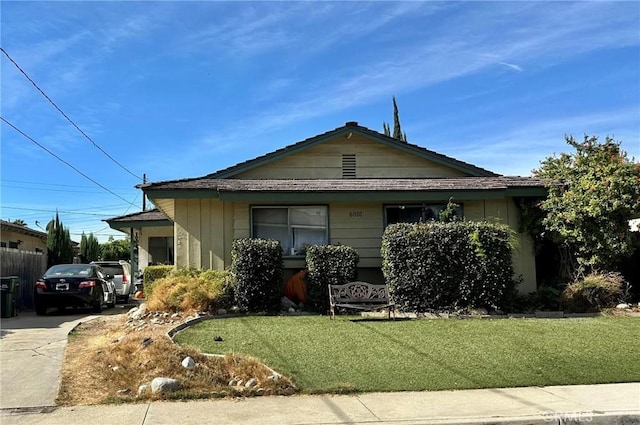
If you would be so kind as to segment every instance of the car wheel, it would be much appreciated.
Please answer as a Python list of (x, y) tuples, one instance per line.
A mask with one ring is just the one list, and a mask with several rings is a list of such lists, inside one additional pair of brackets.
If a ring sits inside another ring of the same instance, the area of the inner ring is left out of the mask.
[(35, 310), (37, 315), (45, 315), (47, 310), (47, 307), (43, 303), (36, 300), (35, 303)]
[(93, 305), (92, 309), (93, 313), (101, 313), (103, 309), (103, 306), (100, 300), (99, 300)]

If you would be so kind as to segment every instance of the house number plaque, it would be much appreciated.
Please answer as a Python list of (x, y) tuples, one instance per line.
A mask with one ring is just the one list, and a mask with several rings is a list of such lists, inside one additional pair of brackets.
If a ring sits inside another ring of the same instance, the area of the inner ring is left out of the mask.
[(349, 211), (349, 216), (353, 218), (359, 218), (363, 216), (363, 212), (361, 211), (351, 211), (350, 213)]

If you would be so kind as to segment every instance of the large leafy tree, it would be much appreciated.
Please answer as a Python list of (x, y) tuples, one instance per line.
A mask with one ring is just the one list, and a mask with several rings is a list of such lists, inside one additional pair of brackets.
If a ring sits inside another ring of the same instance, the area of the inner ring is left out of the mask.
[(539, 170), (534, 170), (534, 176), (549, 179), (548, 196), (539, 204), (544, 213), (542, 223), (552, 239), (566, 248), (575, 263), (573, 274), (597, 270), (615, 270), (621, 261), (634, 251), (633, 237), (627, 221), (640, 215), (640, 164), (634, 163), (620, 147), (620, 143), (609, 137), (601, 143), (596, 136), (585, 136), (581, 143), (570, 136), (566, 136), (566, 142), (576, 151), (570, 154), (566, 153), (544, 159)]
[(46, 225), (47, 235), (47, 261), (49, 266), (59, 264), (72, 263), (74, 254), (72, 242), (70, 236), (69, 230), (65, 228), (60, 220), (57, 211), (55, 217)]
[(116, 240), (110, 235), (108, 242), (101, 244), (100, 246), (102, 253), (102, 260), (130, 260), (130, 254), (131, 246), (130, 239)]

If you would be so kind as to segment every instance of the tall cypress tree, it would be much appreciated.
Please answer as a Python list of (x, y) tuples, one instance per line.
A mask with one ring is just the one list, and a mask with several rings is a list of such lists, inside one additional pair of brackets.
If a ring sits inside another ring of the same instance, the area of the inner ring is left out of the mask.
[(79, 252), (81, 262), (84, 263), (89, 261), (88, 258), (87, 252), (88, 248), (88, 241), (87, 237), (84, 232), (82, 232), (80, 244), (80, 254)]
[(402, 132), (397, 104), (395, 96), (393, 96), (393, 109), (394, 123), (393, 134), (391, 134), (389, 123), (383, 122), (383, 131), (384, 135), (394, 138), (402, 142), (407, 142), (406, 133)]
[(70, 263), (73, 261), (73, 248), (70, 236), (69, 230), (65, 229), (56, 211), (55, 218), (50, 221), (46, 226), (47, 232), (47, 258), (48, 266), (59, 264)]

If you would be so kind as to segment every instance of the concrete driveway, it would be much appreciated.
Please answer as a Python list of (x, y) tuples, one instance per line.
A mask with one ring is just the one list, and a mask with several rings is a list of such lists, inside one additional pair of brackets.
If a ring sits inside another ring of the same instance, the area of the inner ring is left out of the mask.
[[(53, 311), (44, 316), (38, 316), (31, 312), (21, 312), (18, 316), (0, 320), (0, 401), (0, 409), (22, 408), (42, 408), (54, 406), (61, 380), (61, 370), (68, 334), (78, 324), (100, 316), (90, 314), (90, 310), (68, 310), (62, 313)], [(105, 310), (101, 315), (124, 313), (123, 308)]]

